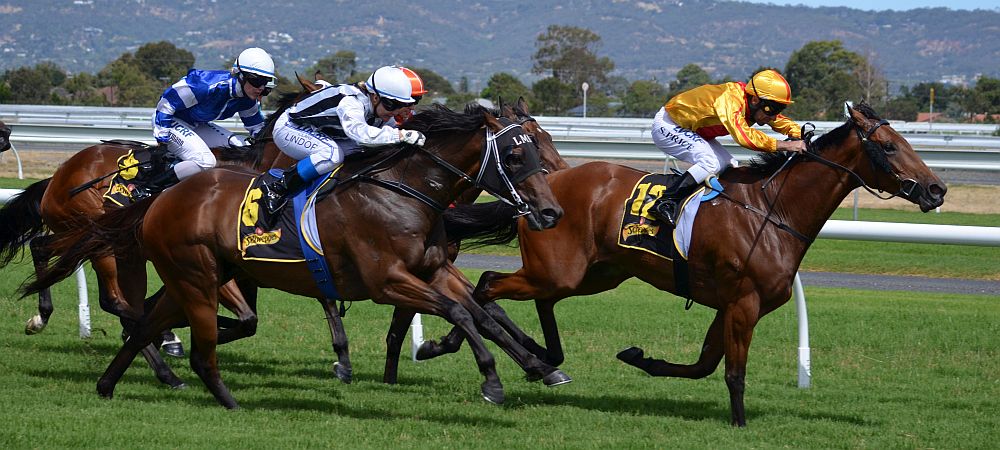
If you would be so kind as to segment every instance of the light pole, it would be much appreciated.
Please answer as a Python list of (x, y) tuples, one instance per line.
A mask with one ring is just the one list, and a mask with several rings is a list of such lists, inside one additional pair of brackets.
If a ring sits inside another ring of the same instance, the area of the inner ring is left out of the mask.
[(587, 117), (587, 92), (589, 88), (589, 84), (587, 82), (583, 82), (581, 86), (583, 93), (583, 118)]

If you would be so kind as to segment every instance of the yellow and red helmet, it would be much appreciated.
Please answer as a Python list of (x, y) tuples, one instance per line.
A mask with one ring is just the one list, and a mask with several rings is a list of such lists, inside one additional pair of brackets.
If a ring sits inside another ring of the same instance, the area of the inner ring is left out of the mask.
[(745, 87), (745, 92), (750, 95), (756, 96), (763, 100), (771, 100), (786, 105), (793, 104), (790, 85), (781, 74), (774, 70), (768, 69), (755, 73)]

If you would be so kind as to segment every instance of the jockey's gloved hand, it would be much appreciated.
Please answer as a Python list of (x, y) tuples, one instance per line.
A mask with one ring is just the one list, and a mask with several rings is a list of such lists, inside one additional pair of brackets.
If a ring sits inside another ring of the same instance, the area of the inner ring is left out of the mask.
[(424, 135), (420, 132), (415, 130), (400, 130), (400, 136), (401, 142), (422, 147), (424, 144), (426, 139)]
[(229, 137), (228, 142), (230, 146), (237, 147), (242, 147), (250, 145), (249, 139), (240, 135), (233, 134)]

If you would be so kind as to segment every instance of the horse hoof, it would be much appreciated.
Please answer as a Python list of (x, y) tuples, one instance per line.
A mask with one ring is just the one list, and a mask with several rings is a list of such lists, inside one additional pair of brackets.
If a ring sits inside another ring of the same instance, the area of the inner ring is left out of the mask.
[(436, 341), (426, 341), (421, 344), (417, 351), (415, 356), (416, 360), (421, 361), (431, 359), (439, 355), (436, 349), (437, 345)]
[(505, 397), (502, 386), (498, 383), (495, 385), (491, 385), (487, 383), (484, 383), (481, 390), (483, 398), (488, 402), (493, 404), (500, 405), (504, 403)]
[(339, 362), (335, 362), (333, 365), (333, 370), (336, 377), (345, 384), (351, 384), (352, 380), (352, 369), (348, 366)]
[(562, 371), (558, 369), (542, 378), (543, 384), (548, 387), (553, 387), (569, 383), (573, 381), (571, 377), (570, 377)]
[(644, 357), (644, 352), (641, 348), (635, 347), (630, 347), (620, 352), (616, 355), (617, 359), (622, 361), (631, 365), (635, 365), (634, 362), (639, 360)]
[(41, 317), (40, 315), (34, 315), (27, 323), (25, 329), (25, 335), (32, 335), (40, 333), (43, 331), (47, 324)]
[(101, 398), (108, 399), (113, 399), (114, 385), (109, 386), (102, 382), (97, 383), (97, 392)]
[(164, 343), (161, 347), (165, 354), (172, 357), (181, 358), (185, 357), (185, 354), (182, 343), (179, 341), (174, 341), (176, 342)]
[(188, 386), (183, 382), (179, 382), (179, 383), (171, 385), (170, 388), (176, 390), (183, 390), (187, 388)]

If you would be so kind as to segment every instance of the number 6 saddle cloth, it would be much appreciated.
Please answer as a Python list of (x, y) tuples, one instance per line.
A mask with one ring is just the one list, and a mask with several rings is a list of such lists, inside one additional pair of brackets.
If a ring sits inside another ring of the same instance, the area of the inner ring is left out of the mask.
[(242, 259), (286, 263), (297, 263), (306, 262), (315, 280), (327, 299), (340, 299), (325, 259), (316, 224), (315, 206), (318, 200), (332, 192), (337, 182), (336, 171), (312, 182), (310, 186), (291, 197), (286, 205), (276, 213), (277, 217), (268, 217), (262, 196), (261, 183), (266, 180), (281, 176), (281, 172), (276, 169), (253, 179), (249, 184), (240, 207), (237, 231), (238, 246)]

